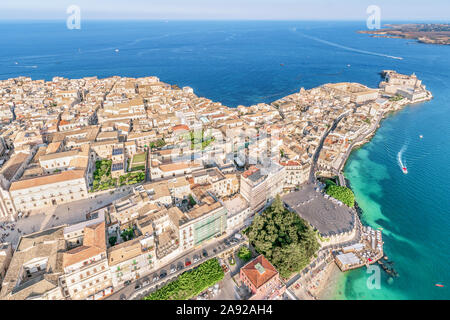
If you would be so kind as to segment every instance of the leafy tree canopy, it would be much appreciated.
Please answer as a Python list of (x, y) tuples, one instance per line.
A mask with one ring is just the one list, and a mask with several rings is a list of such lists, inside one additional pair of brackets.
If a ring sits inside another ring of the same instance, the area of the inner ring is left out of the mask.
[(295, 213), (287, 210), (284, 206), (281, 199), (278, 195), (270, 207), (264, 211), (261, 215), (256, 216), (247, 233), (250, 241), (257, 251), (265, 256), (277, 269), (282, 277), (289, 278), (292, 273), (301, 271), (309, 262), (311, 258), (320, 247), (315, 233), (309, 225)]
[(339, 200), (349, 207), (353, 208), (354, 207), (355, 199), (354, 195), (351, 189), (348, 188), (343, 186), (329, 185), (326, 189), (326, 193), (332, 197), (338, 200)]
[(239, 258), (245, 262), (249, 261), (252, 257), (252, 253), (251, 253), (250, 249), (245, 246), (242, 246), (237, 254)]
[(183, 273), (174, 281), (168, 284), (147, 296), (143, 300), (187, 300), (199, 294), (206, 289), (211, 286), (222, 280), (224, 276), (224, 272), (217, 259), (214, 258), (203, 263), (194, 269)]

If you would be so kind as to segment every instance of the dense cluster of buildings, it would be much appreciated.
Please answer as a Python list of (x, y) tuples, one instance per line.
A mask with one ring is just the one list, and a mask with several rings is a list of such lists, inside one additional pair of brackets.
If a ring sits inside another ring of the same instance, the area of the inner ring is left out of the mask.
[[(15, 219), (75, 201), (95, 199), (96, 194), (131, 184), (129, 194), (87, 215), (76, 224), (64, 225), (22, 236), (17, 244), (2, 244), (0, 255), (1, 299), (100, 299), (131, 280), (144, 276), (188, 250), (243, 227), (278, 194), (292, 190), (308, 181), (316, 161), (319, 168), (338, 169), (340, 161), (360, 135), (368, 131), (387, 111), (394, 110), (402, 103), (428, 98), (430, 94), (415, 76), (405, 76), (387, 70), (379, 89), (371, 89), (356, 83), (327, 84), (310, 90), (303, 89), (274, 103), (232, 108), (195, 95), (191, 87), (180, 88), (161, 82), (157, 77), (135, 78), (114, 77), (103, 79), (92, 77), (72, 80), (56, 77), (52, 81), (34, 80), (24, 77), (0, 81), (0, 218)], [(257, 284), (273, 274), (272, 268), (263, 257), (241, 271), (257, 297), (262, 295)], [(139, 179), (135, 176), (136, 171), (142, 173)]]

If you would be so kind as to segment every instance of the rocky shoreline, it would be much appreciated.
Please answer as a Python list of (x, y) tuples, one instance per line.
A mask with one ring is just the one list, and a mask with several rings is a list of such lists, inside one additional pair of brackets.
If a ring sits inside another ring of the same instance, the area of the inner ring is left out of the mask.
[(377, 30), (366, 30), (358, 31), (358, 33), (369, 34), (375, 38), (395, 38), (416, 40), (417, 42), (426, 44), (443, 45), (450, 45), (450, 24), (403, 24), (401, 25), (386, 25), (386, 28)]

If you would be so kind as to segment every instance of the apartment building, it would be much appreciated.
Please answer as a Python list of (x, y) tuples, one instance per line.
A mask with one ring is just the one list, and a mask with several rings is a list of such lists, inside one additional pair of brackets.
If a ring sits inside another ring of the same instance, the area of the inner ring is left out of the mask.
[(176, 208), (176, 214), (172, 214), (172, 220), (176, 222), (176, 226), (179, 232), (180, 246), (183, 250), (186, 250), (199, 245), (215, 237), (220, 236), (226, 232), (227, 224), (227, 210), (219, 201), (214, 200), (209, 194), (201, 199), (199, 204), (196, 204), (192, 210), (183, 213)]
[(263, 167), (260, 165), (252, 166), (241, 175), (240, 190), (241, 195), (249, 202), (251, 210), (255, 212), (260, 210), (278, 194), (282, 192), (284, 184), (286, 171), (285, 167), (284, 167), (272, 162), (268, 165)]
[(113, 292), (111, 275), (108, 263), (106, 248), (105, 221), (96, 224), (85, 226), (83, 241), (81, 245), (63, 253), (63, 265), (64, 274), (60, 280), (62, 289), (66, 298), (77, 300), (85, 299), (92, 300), (102, 299), (102, 298)]
[(255, 166), (252, 166), (240, 176), (240, 194), (250, 203), (250, 209), (254, 212), (261, 210), (265, 206), (267, 199), (266, 200), (267, 188), (266, 177), (261, 174), (261, 170)]
[(301, 161), (290, 160), (286, 162), (280, 162), (280, 164), (286, 168), (286, 172), (284, 182), (284, 187), (289, 188), (295, 187), (304, 183), (308, 180), (309, 176), (310, 166), (306, 164), (302, 164)]
[(243, 227), (250, 222), (249, 219), (253, 214), (254, 212), (252, 211), (248, 202), (242, 195), (239, 194), (230, 199), (223, 202), (224, 205), (227, 210), (227, 232), (232, 233), (236, 230)]
[(131, 281), (136, 280), (150, 273), (155, 268), (156, 258), (156, 251), (154, 238), (152, 234), (145, 235), (145, 234), (136, 238), (116, 245), (112, 247), (108, 248), (108, 260), (114, 288), (124, 285), (124, 281)]

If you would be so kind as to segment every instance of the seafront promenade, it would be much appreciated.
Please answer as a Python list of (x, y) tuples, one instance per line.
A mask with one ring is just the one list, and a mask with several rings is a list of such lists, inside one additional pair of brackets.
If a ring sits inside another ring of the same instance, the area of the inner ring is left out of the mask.
[[(374, 264), (384, 257), (381, 234), (381, 231), (377, 230), (379, 247), (377, 252), (373, 246), (374, 251), (368, 250), (359, 252), (355, 252), (353, 247), (358, 244), (362, 245), (358, 251), (365, 247), (367, 249), (371, 247), (370, 228), (362, 225), (362, 224), (355, 209), (354, 209), (357, 222), (357, 230), (355, 236), (352, 240), (337, 244), (322, 247), (314, 260), (299, 273), (288, 280), (287, 286), (291, 293), (295, 295), (299, 299), (317, 299), (323, 289), (319, 282), (326, 282), (330, 274), (331, 265), (336, 264), (342, 272), (355, 269)], [(347, 160), (354, 148), (367, 143), (379, 127), (382, 120), (391, 112), (400, 110), (405, 106), (430, 100), (433, 98), (431, 91), (426, 91), (426, 96), (411, 100), (404, 99), (393, 102), (392, 107), (388, 110), (378, 113), (376, 117), (376, 122), (369, 128), (354, 139), (343, 154), (337, 168), (330, 167), (324, 168), (316, 163), (322, 150), (324, 142), (328, 135), (334, 131), (338, 123), (346, 115), (344, 114), (336, 119), (330, 129), (325, 132), (313, 157), (313, 162), (309, 176), (309, 183), (316, 183), (316, 170), (324, 169), (338, 176), (340, 186), (348, 186), (342, 171)], [(337, 258), (340, 250), (343, 257), (345, 252), (351, 252), (355, 260), (350, 264), (344, 264)], [(362, 232), (368, 228), (369, 232), (369, 239), (366, 232)], [(310, 291), (316, 291), (315, 295)]]

